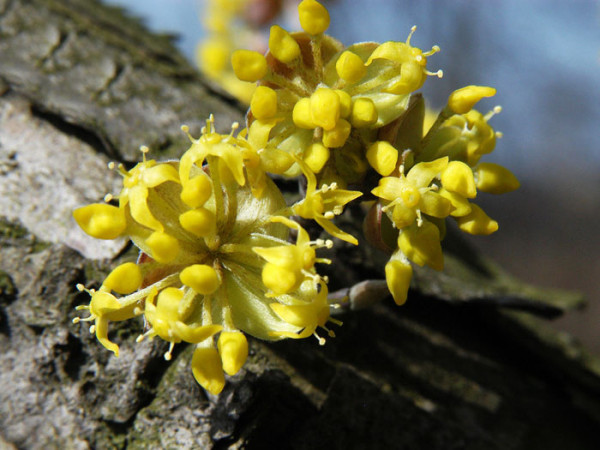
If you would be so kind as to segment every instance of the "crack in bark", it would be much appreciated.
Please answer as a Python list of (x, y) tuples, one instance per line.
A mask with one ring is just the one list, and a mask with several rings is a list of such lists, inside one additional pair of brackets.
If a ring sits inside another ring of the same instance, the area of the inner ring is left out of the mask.
[(63, 115), (44, 109), (40, 105), (32, 104), (31, 109), (32, 116), (47, 122), (66, 135), (74, 137), (89, 145), (99, 153), (105, 154), (109, 157), (120, 161), (122, 159), (119, 153), (106, 137), (99, 133), (93, 131), (81, 125), (70, 122), (65, 119)]
[(54, 58), (64, 47), (70, 39), (72, 33), (68, 32), (63, 32), (65, 31), (59, 29), (59, 38), (56, 44), (51, 47), (46, 55), (45, 55), (37, 62), (37, 66), (40, 67), (44, 66), (47, 62)]
[(92, 94), (91, 97), (95, 102), (104, 94), (108, 94), (111, 88), (123, 77), (126, 70), (127, 66), (124, 65), (117, 62), (115, 62), (115, 69), (112, 75), (108, 78), (103, 86), (97, 91)]

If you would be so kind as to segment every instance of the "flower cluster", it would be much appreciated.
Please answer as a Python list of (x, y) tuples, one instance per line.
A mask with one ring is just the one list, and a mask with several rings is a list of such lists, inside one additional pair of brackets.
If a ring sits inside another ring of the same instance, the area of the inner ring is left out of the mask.
[[(164, 359), (170, 359), (174, 344), (183, 341), (196, 344), (192, 365), (194, 376), (201, 385), (212, 393), (219, 393), (224, 385), (224, 371), (231, 376), (240, 370), (249, 352), (245, 333), (266, 340), (317, 335), (317, 327), (325, 328), (329, 317), (328, 291), (324, 279), (317, 274), (314, 264), (331, 262), (316, 257), (315, 249), (332, 246), (331, 241), (311, 241), (306, 231), (297, 223), (289, 219), (294, 207), (287, 207), (279, 188), (267, 177), (260, 178), (260, 188), (250, 187), (248, 174), (260, 167), (254, 159), (254, 147), (244, 137), (215, 133), (212, 117), (199, 140), (191, 137), (192, 145), (179, 160), (160, 163), (146, 158), (132, 169), (118, 168), (123, 177), (123, 188), (118, 197), (118, 205), (92, 204), (73, 211), (75, 219), (85, 232), (99, 239), (112, 239), (125, 234), (142, 250), (138, 263), (124, 263), (111, 272), (97, 291), (89, 290), (91, 303), (79, 308), (89, 310), (90, 317), (75, 320), (94, 321), (92, 330), (104, 346), (118, 355), (119, 347), (108, 338), (109, 321), (120, 321), (143, 315), (148, 328), (137, 340), (158, 336), (171, 344)], [(291, 230), (297, 233), (295, 244), (287, 241)], [(213, 337), (218, 334), (216, 346)]]
[[(163, 162), (147, 160), (145, 147), (143, 161), (129, 170), (118, 166), (124, 185), (117, 197), (77, 209), (73, 216), (86, 233), (103, 240), (127, 235), (141, 251), (137, 263), (124, 263), (113, 270), (96, 291), (77, 286), (90, 294), (89, 317), (75, 321), (93, 321), (92, 330), (104, 346), (118, 355), (119, 347), (108, 338), (108, 323), (143, 316), (146, 328), (138, 340), (158, 336), (171, 344), (165, 358), (170, 359), (174, 344), (184, 341), (196, 345), (191, 367), (196, 380), (211, 393), (219, 393), (225, 384), (224, 372), (232, 376), (239, 371), (248, 356), (247, 334), (265, 340), (314, 336), (323, 344), (318, 327), (333, 335), (326, 322), (340, 323), (330, 317), (327, 278), (319, 275), (314, 264), (333, 262), (316, 256), (319, 248), (334, 246), (333, 240), (313, 239), (294, 217), (313, 220), (332, 237), (358, 246), (357, 237), (339, 228), (334, 222), (348, 204), (362, 197), (370, 210), (365, 216), (365, 241), (391, 253), (384, 272), (391, 295), (399, 305), (406, 301), (414, 264), (443, 270), (442, 240), (445, 233), (444, 219), (453, 217), (463, 232), (486, 235), (499, 228), (473, 201), (479, 191), (500, 194), (516, 189), (520, 183), (506, 168), (479, 160), (493, 150), (498, 135), (488, 123), (499, 107), (484, 115), (472, 108), (482, 98), (496, 95), (493, 88), (471, 85), (453, 92), (432, 125), (424, 130), (425, 107), (419, 90), (429, 75), (443, 75), (427, 70), (427, 58), (440, 50), (436, 45), (426, 53), (411, 44), (414, 26), (405, 42), (363, 43), (346, 47), (326, 34), (330, 19), (327, 10), (315, 0), (304, 0), (297, 6), (303, 32), (291, 33), (276, 25), (271, 28), (267, 55), (243, 49), (232, 53), (231, 66), (240, 81), (256, 83), (247, 117), (247, 127), (237, 133), (237, 123), (228, 136), (215, 132), (212, 116), (198, 139), (182, 126), (192, 144), (179, 160)], [(289, 206), (269, 174), (291, 177), (303, 176), (306, 181), (301, 200)]]

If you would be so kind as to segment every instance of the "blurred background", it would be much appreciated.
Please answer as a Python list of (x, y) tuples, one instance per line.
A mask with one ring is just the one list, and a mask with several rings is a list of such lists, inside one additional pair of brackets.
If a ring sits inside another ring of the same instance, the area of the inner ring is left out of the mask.
[[(504, 111), (492, 119), (491, 124), (505, 135), (486, 160), (504, 165), (518, 176), (523, 186), (518, 191), (498, 197), (478, 195), (478, 202), (486, 212), (500, 223), (500, 231), (491, 236), (470, 239), (475, 245), (520, 279), (540, 285), (582, 291), (589, 300), (588, 309), (554, 321), (554, 326), (574, 334), (596, 353), (600, 354), (600, 141), (600, 3), (592, 0), (498, 0), (483, 2), (468, 0), (371, 0), (358, 2), (347, 0), (322, 1), (330, 10), (332, 22), (328, 33), (347, 44), (363, 41), (405, 41), (412, 25), (419, 26), (410, 43), (425, 50), (436, 44), (443, 50), (429, 59), (429, 70), (444, 69), (443, 79), (429, 78), (423, 90), (431, 108), (442, 108), (453, 89), (469, 84), (491, 85), (499, 90), (495, 98), (480, 102), (479, 109), (485, 112), (500, 103)], [(205, 34), (201, 23), (206, 3), (198, 0), (104, 0), (111, 4), (122, 6), (140, 18), (153, 30), (178, 35), (178, 48), (193, 61), (196, 47)], [(288, 1), (276, 22), (291, 30), (297, 30), (295, 1)], [(264, 0), (255, 4), (274, 4), (278, 0)]]

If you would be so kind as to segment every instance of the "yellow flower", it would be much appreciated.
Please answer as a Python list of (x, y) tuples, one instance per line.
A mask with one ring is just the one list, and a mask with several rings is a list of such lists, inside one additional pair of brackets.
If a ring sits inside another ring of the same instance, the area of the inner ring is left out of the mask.
[(315, 248), (332, 246), (332, 241), (310, 241), (308, 234), (299, 224), (284, 217), (271, 217), (271, 222), (281, 223), (292, 229), (296, 229), (298, 235), (296, 245), (285, 245), (269, 247), (254, 247), (252, 250), (267, 261), (262, 272), (263, 284), (271, 290), (271, 296), (276, 295), (286, 294), (299, 288), (306, 279), (319, 279), (315, 274), (314, 266), (315, 262), (321, 262), (330, 263), (330, 260), (316, 259)]
[(373, 194), (386, 201), (383, 212), (391, 211), (390, 218), (396, 227), (400, 229), (409, 226), (417, 219), (418, 225), (422, 223), (421, 213), (438, 218), (445, 218), (450, 214), (453, 208), (451, 202), (436, 192), (437, 186), (431, 182), (441, 175), (448, 165), (448, 157), (425, 163), (418, 163), (411, 168), (406, 176), (401, 171), (399, 177), (394, 176), (381, 178), (377, 187), (372, 190)]
[[(276, 148), (304, 161), (317, 175), (318, 185), (335, 183), (341, 187), (362, 182), (369, 168), (363, 146), (376, 141), (377, 130), (399, 119), (408, 107), (411, 93), (420, 88), (428, 75), (441, 75), (441, 71), (433, 73), (426, 70), (427, 57), (440, 50), (436, 46), (428, 53), (409, 45), (414, 28), (405, 42), (363, 43), (344, 48), (339, 42), (324, 34), (329, 24), (329, 14), (321, 4), (313, 0), (304, 0), (298, 7), (300, 22), (306, 33), (289, 33), (276, 25), (271, 28), (268, 53), (265, 58), (241, 50), (234, 65), (241, 80), (258, 80), (261, 92), (256, 91), (248, 118), (250, 128), (257, 122), (277, 120), (269, 129), (265, 150)], [(304, 171), (295, 163), (283, 175), (294, 177)], [(327, 150), (316, 153), (312, 150), (323, 147)], [(248, 69), (260, 66), (261, 70)], [(263, 74), (263, 63), (267, 67)]]
[(316, 287), (309, 283), (303, 291), (314, 298), (308, 302), (298, 299), (292, 299), (290, 304), (274, 303), (270, 305), (277, 315), (287, 322), (303, 329), (298, 333), (282, 332), (274, 331), (272, 335), (300, 339), (314, 335), (322, 346), (326, 341), (316, 333), (318, 327), (322, 328), (327, 331), (330, 338), (336, 335), (324, 325), (329, 321), (341, 325), (340, 321), (330, 318), (330, 307), (327, 299), (328, 291), (327, 287), (322, 281), (319, 285), (320, 290), (316, 296), (314, 292)]
[[(108, 325), (110, 321), (121, 321), (129, 319), (137, 315), (135, 310), (137, 306), (135, 302), (126, 304), (122, 304), (110, 292), (89, 290), (91, 301), (88, 306), (83, 305), (76, 308), (79, 310), (89, 310), (90, 316), (83, 319), (75, 318), (72, 323), (78, 323), (81, 321), (94, 321), (95, 323), (90, 328), (90, 332), (95, 333), (98, 339), (103, 346), (114, 353), (118, 358), (119, 354), (119, 346), (108, 339)], [(85, 291), (84, 286), (79, 284), (76, 288), (80, 291)]]
[[(254, 195), (244, 172), (256, 152), (249, 141), (241, 137), (219, 135), (213, 131), (211, 118), (204, 133), (179, 160), (160, 164), (146, 160), (130, 171), (123, 171), (124, 186), (120, 195), (121, 207), (96, 208), (77, 213), (86, 228), (116, 211), (125, 216), (126, 232), (143, 253), (137, 264), (125, 263), (109, 274), (99, 291), (88, 291), (92, 297), (89, 306), (79, 307), (91, 311), (88, 320), (95, 320), (94, 330), (102, 344), (117, 354), (119, 347), (108, 339), (108, 323), (143, 314), (149, 328), (137, 340), (157, 336), (171, 344), (164, 358), (170, 359), (174, 344), (184, 341), (197, 346), (192, 363), (193, 376), (208, 390), (216, 395), (224, 386), (223, 370), (232, 375), (240, 369), (247, 356), (246, 333), (261, 339), (274, 340), (301, 334), (306, 325), (296, 325), (280, 317), (271, 307), (271, 303), (311, 302), (319, 295), (315, 287), (323, 282), (314, 269), (314, 262), (330, 262), (316, 257), (315, 248), (332, 245), (323, 241), (310, 242), (307, 234), (298, 224), (282, 216), (291, 214), (280, 191), (267, 176), (262, 181), (260, 197)], [(272, 265), (299, 278), (283, 292), (265, 275)], [(287, 242), (290, 227), (300, 234), (295, 245)], [(216, 349), (213, 335), (221, 334)], [(260, 142), (259, 133), (253, 135), (251, 141)], [(127, 294), (119, 299), (114, 294)]]
[(313, 219), (326, 231), (333, 236), (358, 246), (358, 240), (353, 236), (343, 231), (330, 221), (336, 216), (341, 214), (345, 205), (355, 199), (361, 196), (362, 192), (339, 189), (335, 183), (328, 185), (323, 185), (320, 189), (316, 189), (317, 185), (317, 181), (315, 176), (307, 165), (298, 159), (297, 161), (307, 180), (307, 185), (305, 199), (296, 204), (292, 207), (294, 212), (305, 219)]
[(437, 226), (428, 221), (423, 221), (420, 227), (415, 224), (402, 230), (398, 238), (398, 249), (409, 259), (421, 267), (426, 264), (436, 270), (443, 270), (443, 258), (442, 249), (440, 243), (440, 232)]

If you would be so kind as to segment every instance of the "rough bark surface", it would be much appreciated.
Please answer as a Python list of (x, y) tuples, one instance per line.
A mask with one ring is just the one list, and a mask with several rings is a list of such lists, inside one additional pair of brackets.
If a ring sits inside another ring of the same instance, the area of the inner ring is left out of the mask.
[[(548, 329), (545, 319), (582, 305), (577, 295), (541, 290), (518, 283), (451, 235), (446, 250), (447, 268), (441, 273), (417, 270), (409, 302), (400, 309), (389, 298), (364, 310), (342, 312), (343, 327), (321, 348), (312, 340), (268, 344), (252, 339), (250, 361), (217, 398), (206, 394), (194, 381), (189, 366), (191, 348), (179, 345), (170, 364), (161, 358), (166, 348), (157, 342), (134, 343), (141, 324), (114, 326), (115, 340), (122, 344), (119, 359), (99, 345), (83, 326), (72, 324), (75, 306), (88, 300), (74, 289), (75, 283), (99, 284), (114, 259), (128, 258), (134, 251), (122, 242), (100, 245), (77, 231), (69, 211), (116, 189), (118, 179), (104, 168), (107, 160), (135, 161), (139, 144), (149, 145), (157, 158), (177, 154), (187, 147), (178, 127), (184, 122), (197, 127), (212, 111), (222, 125), (243, 118), (239, 105), (211, 90), (174, 49), (168, 38), (149, 34), (139, 23), (92, 0), (0, 0), (0, 273), (0, 448), (388, 448), (467, 449), (597, 448), (600, 419), (600, 362), (566, 335)], [(384, 256), (339, 244), (331, 251), (338, 262), (331, 290), (347, 288), (367, 277), (381, 279)], [(344, 215), (345, 228), (361, 227), (353, 210)], [(362, 299), (371, 300), (378, 290), (371, 289)]]

